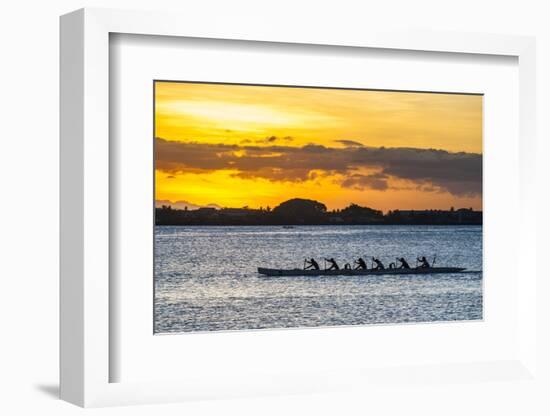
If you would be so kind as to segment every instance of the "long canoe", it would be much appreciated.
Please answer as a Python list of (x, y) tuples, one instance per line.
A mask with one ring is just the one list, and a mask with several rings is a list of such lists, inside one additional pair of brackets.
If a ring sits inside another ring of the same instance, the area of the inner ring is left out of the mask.
[(422, 268), (400, 269), (393, 269), (375, 270), (371, 269), (353, 270), (346, 269), (334, 270), (314, 270), (292, 269), (275, 269), (258, 267), (258, 273), (262, 275), (271, 276), (346, 276), (363, 275), (367, 276), (376, 275), (399, 275), (422, 274), (458, 273), (466, 270), (465, 268), (451, 267), (434, 267)]

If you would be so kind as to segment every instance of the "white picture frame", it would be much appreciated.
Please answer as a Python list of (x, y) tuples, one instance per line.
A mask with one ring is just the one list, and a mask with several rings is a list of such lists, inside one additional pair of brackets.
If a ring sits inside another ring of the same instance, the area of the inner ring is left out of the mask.
[[(109, 277), (111, 264), (109, 249), (110, 229), (109, 194), (111, 161), (109, 155), (109, 37), (112, 33), (325, 45), (348, 47), (512, 56), (517, 57), (519, 64), (520, 207), (518, 257), (524, 266), (517, 295), (519, 344), (516, 358), (505, 361), (459, 364), (448, 363), (436, 368), (420, 368), (417, 376), (426, 377), (440, 370), (452, 377), (467, 379), (470, 372), (490, 371), (519, 379), (536, 376), (536, 280), (538, 276), (533, 255), (536, 251), (536, 205), (535, 180), (535, 39), (528, 37), (464, 33), (386, 32), (357, 28), (331, 33), (313, 24), (305, 31), (298, 28), (280, 28), (276, 23), (258, 22), (240, 23), (237, 27), (221, 18), (208, 27), (191, 17), (171, 14), (100, 9), (82, 9), (61, 17), (61, 324), (60, 354), (61, 398), (84, 407), (188, 400), (197, 398), (234, 397), (277, 392), (315, 392), (345, 388), (341, 381), (352, 371), (344, 368), (320, 379), (318, 374), (282, 374), (260, 382), (252, 380), (247, 384), (232, 384), (230, 378), (222, 374), (217, 381), (192, 379), (172, 382), (110, 383), (110, 366), (117, 358), (109, 348), (111, 302)], [(382, 368), (367, 375), (353, 373), (355, 382), (374, 383), (396, 376), (396, 371)], [(472, 383), (480, 380), (470, 376)]]

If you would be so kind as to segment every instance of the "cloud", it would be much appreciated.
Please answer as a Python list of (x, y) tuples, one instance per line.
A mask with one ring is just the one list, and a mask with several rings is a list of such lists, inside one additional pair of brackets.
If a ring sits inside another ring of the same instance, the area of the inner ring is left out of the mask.
[[(234, 176), (245, 178), (261, 178), (273, 181), (289, 181), (298, 182), (312, 179), (320, 173), (327, 175), (339, 174), (342, 178), (341, 186), (350, 188), (385, 190), (390, 188), (390, 179), (394, 178), (409, 181), (420, 189), (428, 189), (437, 192), (447, 192), (457, 195), (480, 195), (482, 190), (482, 155), (472, 153), (453, 153), (437, 149), (356, 147), (335, 148), (312, 144), (296, 147), (276, 145), (264, 146), (244, 146), (224, 144), (209, 144), (167, 141), (157, 137), (156, 146), (156, 168), (168, 173), (187, 172), (205, 173), (218, 170), (235, 170)], [(367, 169), (372, 173), (362, 174)]]
[(383, 173), (389, 176), (412, 181), (419, 185), (431, 185), (436, 191), (446, 191), (455, 195), (479, 195), (482, 191), (482, 155), (472, 153), (451, 153), (443, 150), (406, 148), (385, 148), (367, 148), (357, 149), (357, 159), (368, 165), (373, 164), (381, 167)]
[(348, 188), (360, 189), (361, 190), (367, 188), (377, 190), (384, 190), (388, 189), (388, 180), (389, 176), (383, 173), (375, 173), (373, 174), (364, 175), (362, 174), (352, 174), (347, 177), (341, 183), (342, 186)]
[(363, 144), (352, 140), (334, 140), (334, 142), (339, 143), (347, 147), (363, 147)]
[[(292, 141), (294, 137), (288, 136), (281, 137), (275, 136), (270, 136), (265, 138), (256, 140), (256, 143), (274, 143), (275, 141), (279, 141), (283, 140), (288, 141)], [(246, 142), (250, 143), (250, 140), (249, 140), (244, 139), (247, 141)], [(243, 143), (246, 141), (240, 141)]]

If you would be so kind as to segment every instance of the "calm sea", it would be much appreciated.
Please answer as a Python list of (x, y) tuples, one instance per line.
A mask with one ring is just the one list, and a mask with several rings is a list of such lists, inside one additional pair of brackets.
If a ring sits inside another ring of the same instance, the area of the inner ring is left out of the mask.
[[(299, 327), (464, 320), (482, 320), (482, 226), (306, 226), (287, 229), (277, 226), (246, 227), (242, 226), (206, 227), (156, 226), (155, 231), (155, 333), (166, 333)], [(302, 267), (304, 258), (316, 257), (323, 266), (322, 257), (334, 257), (341, 266), (360, 256), (366, 259), (376, 255), (387, 265), (399, 255), (407, 258), (412, 267), (418, 255), (424, 255), (432, 261), (436, 254), (436, 265), (464, 267), (475, 273), (400, 276), (282, 277), (266, 277), (258, 275), (257, 267), (291, 268)]]

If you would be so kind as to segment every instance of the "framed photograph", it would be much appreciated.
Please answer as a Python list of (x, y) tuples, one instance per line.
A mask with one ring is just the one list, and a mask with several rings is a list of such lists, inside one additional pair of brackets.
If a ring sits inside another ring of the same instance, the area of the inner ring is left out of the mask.
[(525, 380), (535, 375), (536, 268), (531, 256), (536, 248), (534, 208), (534, 39), (502, 35), (357, 32), (329, 33), (313, 26), (306, 36), (300, 29), (282, 31), (274, 25), (243, 25), (237, 34), (229, 23), (207, 28), (189, 18), (164, 14), (86, 9), (61, 17), (61, 397), (82, 407), (275, 394), (332, 391), (382, 383), (416, 383), (437, 378), (444, 381)]
[(154, 333), (163, 334), (190, 332), (477, 320), (482, 319), (482, 94), (471, 94), (389, 91), (314, 87), (219, 84), (156, 80), (154, 84), (155, 140), (155, 299)]

